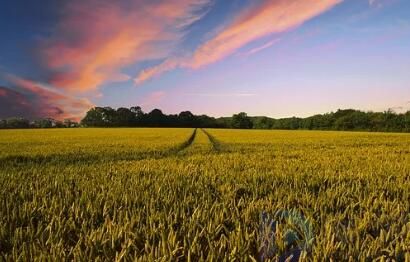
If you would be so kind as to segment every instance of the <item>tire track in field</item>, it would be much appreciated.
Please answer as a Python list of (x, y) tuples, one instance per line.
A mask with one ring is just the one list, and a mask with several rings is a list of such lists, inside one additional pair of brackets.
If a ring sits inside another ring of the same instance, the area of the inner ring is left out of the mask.
[(220, 152), (222, 150), (222, 146), (220, 142), (212, 135), (206, 131), (207, 130), (201, 128), (201, 130), (205, 133), (209, 140), (212, 146), (212, 149), (217, 152)]
[(191, 146), (194, 141), (196, 137), (197, 132), (197, 128), (195, 128), (193, 132), (189, 138), (184, 142), (180, 145), (174, 148), (171, 148), (168, 152), (168, 156), (171, 155), (176, 154), (186, 149)]
[(186, 157), (196, 155), (205, 155), (215, 151), (214, 150), (213, 146), (208, 137), (203, 130), (203, 129), (199, 128), (197, 130), (195, 138), (191, 145), (183, 150), (178, 152), (177, 156)]

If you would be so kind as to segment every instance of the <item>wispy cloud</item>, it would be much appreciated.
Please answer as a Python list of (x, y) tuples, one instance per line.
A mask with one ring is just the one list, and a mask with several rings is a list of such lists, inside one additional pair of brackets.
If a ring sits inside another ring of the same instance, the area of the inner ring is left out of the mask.
[(261, 51), (270, 47), (279, 42), (280, 42), (280, 39), (274, 39), (258, 47), (252, 49), (248, 51), (243, 53), (242, 55), (247, 56), (255, 54)]
[(45, 64), (51, 72), (49, 83), (55, 86), (70, 90), (79, 91), (93, 90), (105, 83), (112, 81), (122, 81), (130, 79), (127, 75), (122, 74), (120, 70), (129, 65), (146, 60), (162, 58), (168, 56), (173, 47), (184, 37), (184, 28), (202, 17), (201, 10), (208, 4), (210, 0), (171, 0), (157, 1), (139, 0), (122, 2), (103, 0), (89, 0), (85, 1), (73, 0), (64, 9), (65, 15), (56, 27), (51, 37), (44, 40), (41, 49)]
[(174, 57), (166, 59), (163, 63), (162, 63), (156, 66), (142, 70), (139, 74), (137, 78), (133, 79), (137, 85), (142, 83), (148, 80), (161, 74), (179, 67), (188, 67), (189, 65), (187, 62), (187, 58), (183, 58)]
[(7, 79), (11, 86), (10, 88), (4, 87), (0, 87), (0, 97), (1, 103), (0, 112), (0, 116), (4, 117), (15, 116), (22, 116), (30, 118), (45, 117), (50, 117), (61, 120), (66, 118), (78, 120), (82, 117), (87, 110), (94, 105), (86, 98), (78, 98), (40, 83), (38, 83), (9, 74), (1, 74), (6, 79)]
[(226, 26), (213, 37), (198, 47), (195, 52), (186, 58), (169, 58), (163, 63), (155, 67), (144, 70), (136, 77), (135, 82), (139, 84), (157, 75), (176, 68), (181, 67), (196, 69), (218, 61), (232, 54), (240, 48), (254, 41), (266, 36), (285, 32), (299, 26), (308, 20), (326, 11), (342, 1), (343, 0), (326, 0), (316, 1), (294, 0), (264, 0), (257, 4), (244, 10), (234, 17), (231, 23)]
[(241, 47), (253, 41), (274, 33), (281, 33), (292, 29), (332, 7), (336, 4), (341, 0), (306, 1), (304, 0), (283, 0), (277, 1), (267, 0), (251, 9), (246, 10), (237, 16), (232, 24), (227, 27), (213, 38), (205, 43), (197, 49), (193, 57), (192, 68), (198, 68), (217, 61), (233, 53)]

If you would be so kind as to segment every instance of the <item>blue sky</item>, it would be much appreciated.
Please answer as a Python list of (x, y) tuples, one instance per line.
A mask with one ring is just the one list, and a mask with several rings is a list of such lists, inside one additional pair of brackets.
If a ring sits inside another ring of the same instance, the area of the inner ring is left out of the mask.
[(342, 108), (381, 111), (392, 108), (399, 112), (410, 109), (410, 2), (405, 0), (324, 0), (318, 1), (296, 0), (179, 0), (163, 1), (129, 0), (115, 1), (79, 0), (56, 2), (43, 0), (41, 5), (32, 1), (2, 1), (0, 8), (0, 117), (19, 115), (29, 117), (51, 116), (57, 118), (80, 118), (91, 106), (110, 106), (115, 107), (141, 105), (146, 112), (157, 107), (168, 113), (177, 113), (184, 110), (216, 116), (226, 116), (243, 110), (251, 115), (265, 115), (274, 117), (305, 116), (333, 111)]

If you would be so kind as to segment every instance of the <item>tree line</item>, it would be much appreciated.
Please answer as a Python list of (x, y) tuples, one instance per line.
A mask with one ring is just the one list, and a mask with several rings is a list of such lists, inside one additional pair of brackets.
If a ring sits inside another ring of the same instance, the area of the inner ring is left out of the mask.
[(49, 118), (39, 119), (32, 121), (22, 118), (12, 118), (0, 120), (0, 128), (27, 128), (100, 127), (177, 127), (220, 128), (255, 129), (316, 130), (345, 130), (368, 131), (399, 132), (410, 132), (410, 111), (403, 113), (396, 113), (392, 110), (388, 110), (384, 112), (365, 112), (357, 110), (349, 109), (302, 118), (297, 117), (277, 119), (266, 117), (249, 117), (246, 113), (242, 112), (229, 117), (216, 118), (205, 115), (195, 115), (189, 111), (184, 111), (178, 114), (164, 114), (159, 108), (146, 113), (138, 106), (129, 108), (121, 107), (117, 109), (109, 107), (95, 107), (89, 110), (79, 124), (70, 120), (59, 121)]
[(73, 128), (78, 127), (81, 125), (79, 123), (74, 121), (70, 119), (66, 119), (62, 121), (56, 120), (52, 118), (42, 118), (36, 119), (31, 121), (25, 118), (19, 117), (12, 117), (10, 118), (4, 119), (0, 119), (0, 129), (11, 129), (38, 128)]
[(289, 118), (275, 119), (264, 117), (257, 117), (251, 118), (254, 124), (253, 127), (257, 129), (277, 129), (294, 130), (298, 129), (307, 130), (334, 130), (357, 131), (368, 131), (391, 132), (410, 132), (410, 111), (403, 113), (396, 113), (392, 110), (388, 110), (384, 112), (367, 112), (351, 109), (344, 110), (338, 110), (332, 113), (320, 114), (304, 118), (299, 118), (295, 117)]

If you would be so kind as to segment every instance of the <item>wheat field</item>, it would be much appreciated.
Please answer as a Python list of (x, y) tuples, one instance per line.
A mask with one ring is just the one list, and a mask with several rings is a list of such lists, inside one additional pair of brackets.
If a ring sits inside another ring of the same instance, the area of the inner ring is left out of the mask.
[(108, 261), (283, 261), (288, 257), (305, 261), (410, 261), (410, 134), (396, 134), (347, 132), (196, 129), (159, 129), (150, 128), (128, 129), (78, 129), (29, 130), (0, 130), (0, 261), (53, 260)]

